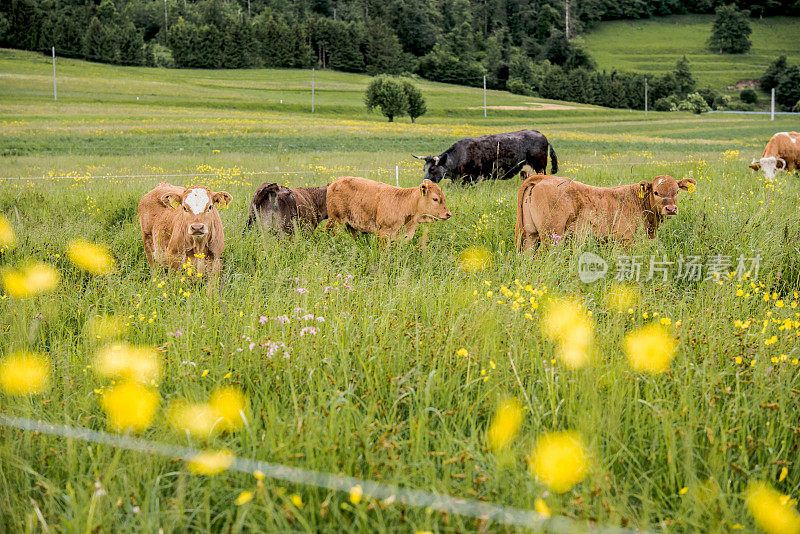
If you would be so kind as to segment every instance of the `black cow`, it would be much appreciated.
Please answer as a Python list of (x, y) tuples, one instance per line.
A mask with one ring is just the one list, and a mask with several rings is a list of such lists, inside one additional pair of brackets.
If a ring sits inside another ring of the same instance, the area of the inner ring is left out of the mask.
[(558, 161), (554, 150), (544, 135), (536, 130), (523, 130), (514, 132), (497, 134), (476, 138), (466, 138), (458, 141), (439, 156), (413, 156), (425, 161), (424, 177), (436, 183), (447, 177), (454, 181), (459, 179), (471, 183), (483, 177), (496, 177), (502, 179), (508, 179), (520, 173), (523, 165), (530, 165), (536, 173), (546, 173), (548, 150), (551, 160), (551, 175), (558, 171)]
[(246, 227), (250, 227), (258, 220), (263, 228), (292, 235), (296, 226), (311, 230), (315, 229), (320, 222), (328, 217), (326, 204), (327, 186), (288, 188), (275, 183), (264, 183), (255, 192), (251, 203), (249, 216)]

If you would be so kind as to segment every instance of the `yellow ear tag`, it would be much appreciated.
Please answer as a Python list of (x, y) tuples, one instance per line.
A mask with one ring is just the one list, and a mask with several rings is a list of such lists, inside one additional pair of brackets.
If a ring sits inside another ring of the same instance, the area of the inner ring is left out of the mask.
[(179, 208), (181, 204), (173, 198), (170, 198), (170, 204), (173, 209), (177, 209)]
[(696, 186), (694, 183), (690, 182), (688, 182), (688, 186), (687, 192), (690, 193), (694, 193), (696, 190)]
[(638, 198), (644, 198), (645, 194), (644, 190), (644, 186), (640, 184), (639, 192), (638, 196), (640, 197)]
[(220, 210), (228, 209), (229, 206), (228, 203), (227, 203), (220, 201), (219, 203), (218, 201), (217, 209)]

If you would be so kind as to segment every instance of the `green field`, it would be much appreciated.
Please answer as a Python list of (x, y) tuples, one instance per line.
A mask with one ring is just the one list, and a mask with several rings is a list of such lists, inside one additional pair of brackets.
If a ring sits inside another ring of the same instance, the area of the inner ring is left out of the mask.
[(752, 34), (751, 38), (752, 46), (749, 53), (740, 55), (720, 54), (707, 50), (706, 43), (711, 31), (714, 16), (686, 15), (656, 18), (647, 20), (604, 22), (584, 36), (586, 48), (597, 63), (599, 69), (662, 74), (673, 70), (676, 61), (685, 55), (691, 63), (693, 73), (698, 81), (699, 87), (710, 87), (721, 90), (742, 80), (757, 80), (769, 64), (781, 55), (786, 55), (790, 64), (800, 63), (800, 19), (789, 17), (771, 17), (759, 20), (751, 19)]
[[(431, 110), (414, 125), (405, 120), (390, 124), (363, 110), (364, 76), (317, 71), (316, 111), (310, 112), (310, 72), (263, 70), (208, 72), (123, 68), (59, 59), (59, 102), (53, 103), (49, 59), (29, 53), (0, 50), (0, 209), (17, 232), (18, 245), (0, 257), (6, 267), (37, 259), (55, 266), (62, 277), (57, 289), (26, 301), (0, 296), (2, 355), (24, 348), (46, 354), (52, 365), (48, 390), (27, 398), (0, 393), (0, 413), (97, 430), (110, 430), (99, 399), (113, 384), (93, 369), (93, 357), (105, 341), (89, 335), (92, 317), (114, 314), (127, 321), (123, 341), (157, 348), (164, 372), (156, 382), (162, 408), (143, 438), (176, 445), (228, 450), (239, 456), (531, 510), (541, 498), (555, 515), (595, 524), (649, 530), (721, 532), (756, 529), (742, 496), (749, 482), (765, 481), (794, 498), (800, 490), (797, 450), (800, 440), (797, 292), (800, 288), (798, 177), (782, 174), (772, 182), (746, 169), (774, 131), (796, 129), (794, 118), (650, 113), (580, 107), (564, 110), (492, 109), (484, 120), (479, 90), (421, 82)], [(321, 185), (343, 174), (356, 174), (393, 183), (397, 164), (401, 184), (409, 188), (421, 182), (421, 166), (409, 153), (437, 154), (462, 136), (536, 127), (549, 137), (560, 158), (560, 175), (597, 185), (632, 183), (662, 174), (697, 178), (697, 191), (679, 198), (680, 214), (663, 226), (655, 240), (640, 239), (632, 246), (566, 240), (526, 256), (512, 252), (517, 180), (482, 183), (473, 187), (442, 184), (452, 219), (431, 225), (427, 240), (381, 249), (374, 240), (317, 232), (292, 241), (243, 231), (249, 199), (262, 180)], [(370, 498), (353, 503), (346, 494), (227, 471), (214, 477), (191, 474), (182, 461), (0, 427), (0, 531), (302, 531), (417, 532), (505, 531), (505, 525)], [(183, 186), (199, 182), (233, 194), (232, 206), (222, 213), (227, 243), (221, 290), (211, 294), (185, 277), (152, 275), (147, 268), (135, 211), (138, 200), (162, 178)], [(584, 285), (577, 276), (578, 257), (589, 250), (615, 266), (626, 257), (732, 257), (761, 257), (757, 281), (645, 278), (628, 286), (638, 296), (619, 311), (609, 300), (619, 284), (609, 277)], [(553, 429), (580, 432), (591, 455), (587, 478), (562, 495), (530, 476), (525, 463), (535, 439)], [(181, 399), (199, 402), (224, 385), (240, 388), (250, 402), (246, 428), (205, 439), (175, 431), (167, 422), (167, 406)], [(578, 370), (566, 369), (540, 328), (548, 300), (577, 298), (591, 314), (594, 364)], [(630, 369), (623, 348), (625, 335), (656, 319), (678, 343), (670, 371), (653, 376)], [(497, 403), (507, 395), (519, 399), (525, 411), (520, 432), (502, 453), (492, 453), (485, 436)], [(64, 257), (66, 243), (77, 236), (109, 246), (117, 271), (102, 277), (81, 272)], [(458, 258), (470, 246), (489, 250), (492, 264), (480, 273), (464, 270)], [(489, 106), (533, 108), (541, 100), (490, 91)], [(255, 493), (247, 504), (234, 504), (243, 490)], [(318, 333), (302, 335), (312, 313)], [(267, 341), (283, 345), (272, 355)]]

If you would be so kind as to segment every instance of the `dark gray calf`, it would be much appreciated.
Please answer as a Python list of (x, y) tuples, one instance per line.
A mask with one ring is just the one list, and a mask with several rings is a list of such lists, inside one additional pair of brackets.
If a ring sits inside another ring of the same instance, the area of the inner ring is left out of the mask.
[(415, 157), (425, 161), (424, 177), (434, 182), (438, 182), (445, 178), (449, 178), (454, 181), (461, 180), (470, 183), (486, 177), (496, 177), (502, 179), (507, 179), (519, 174), (524, 165), (530, 165), (536, 173), (544, 174), (546, 171), (548, 152), (551, 160), (551, 174), (558, 172), (558, 161), (554, 150), (544, 135), (535, 130), (522, 130), (515, 132), (497, 134), (476, 138), (466, 138), (458, 141), (439, 156)]
[(328, 186), (288, 188), (274, 183), (265, 183), (260, 186), (254, 194), (250, 207), (250, 212), (247, 224), (248, 228), (258, 221), (263, 228), (292, 235), (296, 226), (302, 228), (314, 230), (321, 221), (327, 219), (326, 195)]

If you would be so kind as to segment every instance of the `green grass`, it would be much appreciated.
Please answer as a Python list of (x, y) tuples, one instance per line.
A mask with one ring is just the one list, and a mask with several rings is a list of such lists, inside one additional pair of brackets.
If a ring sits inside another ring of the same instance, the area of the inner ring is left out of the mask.
[(686, 15), (654, 18), (647, 20), (602, 22), (597, 28), (584, 36), (586, 47), (597, 63), (599, 69), (664, 74), (674, 69), (675, 62), (686, 54), (700, 87), (709, 86), (720, 91), (741, 80), (757, 80), (769, 64), (781, 55), (786, 55), (790, 64), (800, 63), (800, 19), (791, 17), (771, 17), (759, 20), (751, 19), (752, 34), (751, 38), (752, 46), (749, 53), (740, 55), (720, 54), (707, 50), (706, 42), (710, 34), (714, 16)]
[[(738, 524), (754, 529), (741, 495), (749, 480), (768, 480), (784, 493), (796, 496), (800, 488), (797, 460), (800, 379), (796, 338), (797, 245), (800, 229), (797, 175), (766, 181), (745, 167), (774, 131), (793, 129), (789, 118), (697, 116), (588, 109), (557, 111), (469, 111), (482, 100), (478, 90), (424, 83), (431, 110), (418, 124), (389, 124), (364, 112), (360, 100), (367, 77), (319, 72), (318, 113), (303, 108), (308, 92), (298, 80), (309, 73), (289, 71), (164, 71), (61, 62), (65, 78), (57, 105), (48, 99), (48, 61), (29, 53), (0, 51), (1, 178), (48, 175), (47, 180), (0, 180), (0, 210), (15, 225), (20, 245), (0, 258), (1, 264), (18, 265), (33, 258), (53, 264), (63, 277), (56, 291), (24, 302), (0, 298), (1, 354), (22, 348), (45, 352), (53, 363), (49, 390), (28, 399), (0, 394), (1, 412), (100, 430), (108, 427), (96, 390), (110, 385), (89, 367), (100, 343), (86, 334), (86, 321), (98, 314), (120, 314), (130, 322), (125, 341), (158, 347), (164, 370), (158, 386), (163, 412), (143, 437), (175, 444), (229, 449), (238, 455), (529, 509), (542, 497), (555, 513), (597, 523), (653, 530), (728, 532)], [(374, 241), (318, 231), (293, 242), (243, 232), (249, 199), (263, 178), (245, 172), (276, 172), (267, 178), (290, 184), (321, 184), (346, 173), (393, 181), (396, 163), (404, 187), (420, 184), (421, 167), (409, 152), (438, 153), (459, 137), (536, 126), (552, 140), (561, 161), (561, 174), (595, 185), (630, 183), (664, 173), (698, 178), (697, 193), (680, 196), (680, 216), (664, 224), (655, 240), (641, 239), (629, 248), (589, 241), (560, 243), (529, 257), (512, 252), (516, 180), (465, 187), (445, 183), (444, 191), (453, 219), (431, 225), (425, 250), (420, 242), (381, 250)], [(56, 531), (409, 531), (475, 531), (480, 522), (397, 505), (350, 504), (347, 495), (266, 481), (262, 487), (249, 475), (193, 476), (180, 462), (9, 429), (0, 429), (0, 531), (40, 531), (38, 513)], [(222, 213), (227, 237), (222, 289), (216, 296), (175, 276), (151, 276), (146, 265), (134, 206), (160, 177), (106, 178), (102, 175), (173, 174), (176, 184), (204, 183), (234, 195), (232, 207)], [(606, 303), (612, 279), (584, 286), (576, 275), (578, 256), (592, 250), (614, 264), (621, 256), (762, 255), (759, 284), (642, 280), (637, 304), (619, 314)], [(239, 386), (250, 400), (249, 428), (203, 441), (174, 432), (164, 420), (165, 407), (175, 399), (204, 400), (216, 387)], [(564, 495), (553, 494), (528, 474), (524, 459), (537, 435), (564, 428), (583, 434), (594, 456), (589, 477)], [(578, 298), (593, 313), (595, 365), (578, 371), (566, 371), (540, 330), (544, 305), (550, 296)], [(669, 373), (653, 376), (632, 372), (622, 350), (624, 335), (657, 316), (667, 318), (679, 345)], [(485, 432), (497, 401), (510, 394), (527, 406), (520, 434), (500, 459), (487, 449)], [(65, 243), (76, 236), (107, 244), (117, 261), (117, 272), (100, 278), (81, 273), (64, 258)], [(246, 85), (277, 88), (295, 79), (294, 110), (280, 110)], [(475, 274), (458, 267), (461, 251), (474, 245), (491, 250), (493, 264)], [(299, 336), (305, 321), (261, 323), (260, 317), (295, 316), (297, 307), (326, 319), (315, 336)], [(528, 298), (527, 283), (543, 294), (515, 309), (503, 286)], [(287, 344), (290, 357), (268, 356), (259, 345), (268, 340)], [(512, 105), (533, 100), (495, 92), (489, 104)], [(242, 490), (255, 490), (255, 500), (239, 508), (233, 502)], [(290, 494), (302, 495), (303, 508), (292, 505)], [(787, 306), (762, 298), (774, 292)], [(788, 466), (788, 477), (778, 482), (781, 467)], [(752, 321), (744, 330), (735, 321)]]

